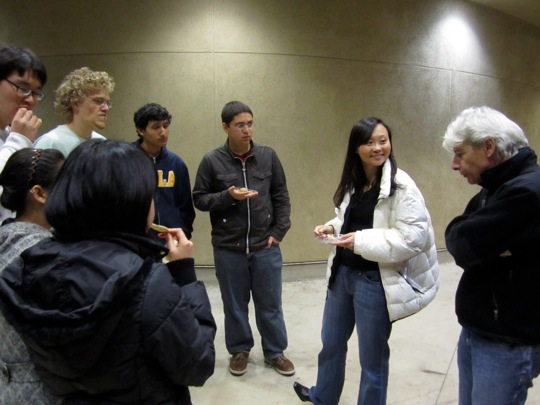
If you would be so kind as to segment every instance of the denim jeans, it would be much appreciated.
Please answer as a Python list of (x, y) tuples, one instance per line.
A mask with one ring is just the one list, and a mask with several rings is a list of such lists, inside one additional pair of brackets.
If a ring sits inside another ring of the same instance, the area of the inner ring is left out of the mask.
[(254, 305), (256, 322), (262, 341), (262, 347), (265, 358), (272, 359), (282, 355), (287, 346), (288, 342), (282, 307), (282, 256), (278, 244), (274, 246), (250, 253), (240, 253), (224, 249), (214, 248), (214, 256), (216, 275), (219, 283), (224, 310), (225, 328), (225, 339), (227, 350), (231, 354), (250, 350), (254, 344), (253, 334), (249, 322), (248, 305), (252, 294)]
[(459, 405), (516, 405), (525, 404), (528, 388), (532, 386), (532, 381), (540, 372), (540, 345), (532, 346), (517, 346), (497, 342), (486, 339), (463, 327), (458, 344), (459, 392)]
[(313, 403), (320, 405), (338, 405), (344, 382), (348, 341), (356, 325), (357, 330), (361, 371), (358, 404), (367, 405), (385, 405), (388, 381), (390, 351), (388, 343), (392, 327), (389, 318), (384, 291), (378, 270), (364, 273), (344, 266), (339, 266), (334, 283), (328, 291), (323, 315), (322, 336), (323, 346), (318, 358), (318, 372), (316, 386), (310, 388), (309, 395)]

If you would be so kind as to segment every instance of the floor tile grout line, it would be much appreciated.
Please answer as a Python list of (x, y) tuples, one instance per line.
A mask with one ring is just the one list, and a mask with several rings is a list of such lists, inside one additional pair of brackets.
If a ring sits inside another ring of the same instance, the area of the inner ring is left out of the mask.
[(434, 405), (438, 405), (439, 401), (441, 395), (447, 380), (448, 375), (453, 364), (457, 351), (457, 342), (452, 355), (444, 378), (436, 400)]

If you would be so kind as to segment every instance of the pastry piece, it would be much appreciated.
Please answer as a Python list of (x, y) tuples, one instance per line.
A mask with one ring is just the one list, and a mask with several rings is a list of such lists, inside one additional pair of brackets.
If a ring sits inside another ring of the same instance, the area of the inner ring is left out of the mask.
[(152, 223), (150, 227), (156, 231), (160, 233), (165, 233), (169, 232), (169, 229), (167, 227), (160, 225)]

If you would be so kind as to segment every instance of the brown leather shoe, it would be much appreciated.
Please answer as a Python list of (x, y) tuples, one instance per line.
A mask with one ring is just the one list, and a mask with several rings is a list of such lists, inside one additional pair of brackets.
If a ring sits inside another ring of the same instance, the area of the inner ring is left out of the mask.
[(294, 375), (295, 371), (294, 365), (288, 358), (282, 355), (278, 357), (273, 359), (265, 359), (265, 364), (270, 367), (274, 369), (279, 373), (285, 376), (290, 376)]
[(249, 353), (248, 351), (244, 351), (235, 354), (230, 358), (229, 369), (230, 373), (235, 376), (239, 376), (243, 375), (246, 371), (248, 362)]

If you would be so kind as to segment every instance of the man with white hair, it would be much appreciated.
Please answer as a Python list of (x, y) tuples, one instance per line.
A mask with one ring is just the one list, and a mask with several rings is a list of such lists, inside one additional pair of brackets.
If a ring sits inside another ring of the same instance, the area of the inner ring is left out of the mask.
[(540, 300), (537, 295), (540, 282), (540, 172), (535, 152), (528, 146), (528, 141), (520, 127), (500, 112), (487, 107), (474, 107), (465, 110), (449, 125), (444, 136), (443, 147), (453, 154), (452, 169), (458, 171), (471, 184), (481, 185), (481, 191), (470, 200), (463, 214), (453, 219), (446, 229), (446, 246), (458, 265), (464, 269), (456, 294), (456, 311), (462, 330), (458, 345), (459, 389), (459, 405), (491, 405), (524, 404), (533, 379), (540, 374)]

